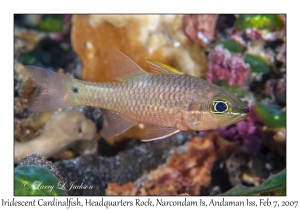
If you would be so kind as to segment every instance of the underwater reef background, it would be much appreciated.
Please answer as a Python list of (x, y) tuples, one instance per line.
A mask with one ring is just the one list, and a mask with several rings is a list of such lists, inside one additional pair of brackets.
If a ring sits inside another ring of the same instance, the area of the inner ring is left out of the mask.
[[(21, 180), (27, 177), (36, 177), (32, 173), (41, 170), (34, 167), (45, 167), (51, 174), (51, 180), (61, 180), (69, 184), (74, 181), (94, 187), (90, 189), (74, 189), (67, 191), (67, 195), (178, 195), (186, 193), (190, 195), (220, 195), (235, 187), (242, 185), (253, 189), (267, 185), (269, 177), (278, 180), (280, 186), (286, 186), (280, 177), (286, 167), (286, 16), (278, 14), (224, 15), (201, 14), (183, 15), (25, 15), (14, 15), (14, 142), (15, 180)], [(104, 121), (101, 108), (91, 107), (75, 107), (39, 113), (32, 112), (27, 109), (28, 99), (35, 89), (31, 79), (24, 69), (24, 65), (34, 65), (75, 78), (96, 82), (112, 81), (109, 75), (109, 65), (106, 50), (111, 47), (115, 47), (131, 58), (145, 70), (149, 70), (145, 57), (173, 66), (186, 74), (205, 79), (234, 93), (248, 105), (250, 111), (247, 120), (216, 130), (193, 132), (180, 132), (165, 139), (144, 143), (139, 140), (147, 128), (139, 125), (114, 138), (107, 141), (102, 138), (100, 134)], [(283, 195), (285, 191), (266, 192), (262, 191), (256, 195)], [(25, 195), (15, 190), (15, 194)], [(56, 192), (62, 196), (65, 192)], [(26, 165), (32, 168), (23, 169)]]

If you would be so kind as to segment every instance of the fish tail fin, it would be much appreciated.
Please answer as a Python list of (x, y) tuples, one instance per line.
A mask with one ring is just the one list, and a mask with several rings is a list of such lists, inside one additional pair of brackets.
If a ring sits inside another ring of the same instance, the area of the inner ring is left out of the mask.
[(26, 66), (25, 69), (31, 76), (33, 80), (36, 87), (34, 93), (30, 96), (28, 104), (28, 109), (32, 111), (39, 112), (58, 109), (59, 108), (63, 108), (77, 105), (73, 92), (74, 90), (73, 85), (75, 80), (65, 75), (64, 75), (49, 71), (45, 69), (39, 67), (33, 66)]

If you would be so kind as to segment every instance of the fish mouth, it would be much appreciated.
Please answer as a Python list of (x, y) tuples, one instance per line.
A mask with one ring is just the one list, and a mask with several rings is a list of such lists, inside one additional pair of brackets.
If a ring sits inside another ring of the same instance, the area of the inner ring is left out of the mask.
[(240, 120), (243, 120), (247, 118), (248, 114), (249, 113), (241, 113), (239, 118), (238, 116), (239, 121)]
[[(241, 113), (242, 112), (231, 112), (228, 114), (232, 115), (237, 116), (231, 120), (230, 121), (228, 124), (233, 124), (246, 119), (247, 118), (249, 111), (249, 109), (245, 109), (245, 112)], [(248, 112), (246, 112), (247, 110)]]
[(246, 114), (249, 113), (249, 108), (247, 107), (243, 108), (242, 107), (241, 111)]
[(245, 107), (237, 109), (238, 110), (234, 110), (237, 112), (232, 111), (229, 113), (230, 115), (239, 116), (247, 116), (249, 112), (249, 109), (246, 105)]
[(239, 116), (244, 117), (242, 116), (247, 116), (248, 114), (248, 112), (242, 112), (244, 113), (236, 112), (230, 112), (229, 115)]

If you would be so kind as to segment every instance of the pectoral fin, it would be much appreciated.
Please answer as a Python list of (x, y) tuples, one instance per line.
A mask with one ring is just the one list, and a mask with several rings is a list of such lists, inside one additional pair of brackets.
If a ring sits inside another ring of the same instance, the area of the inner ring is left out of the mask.
[(182, 74), (184, 73), (172, 67), (165, 64), (163, 64), (159, 62), (152, 60), (148, 58), (147, 57), (147, 62), (150, 68), (153, 73), (157, 73), (172, 74)]
[(141, 141), (145, 141), (144, 142), (156, 140), (162, 139), (170, 136), (180, 131), (174, 128), (168, 127), (163, 127), (158, 125), (154, 125), (146, 124), (147, 131), (146, 132), (143, 136)]
[(105, 118), (104, 124), (104, 128), (102, 129), (101, 134), (104, 137), (102, 138), (108, 139), (112, 138), (124, 132), (130, 128), (138, 123), (131, 121), (120, 114), (119, 113), (108, 110), (102, 110)]

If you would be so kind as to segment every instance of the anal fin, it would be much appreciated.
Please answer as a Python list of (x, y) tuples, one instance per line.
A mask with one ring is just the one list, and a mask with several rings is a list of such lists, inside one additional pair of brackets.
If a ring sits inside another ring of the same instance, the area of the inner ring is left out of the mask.
[(105, 118), (104, 128), (102, 129), (101, 134), (103, 138), (108, 139), (112, 138), (124, 132), (130, 128), (131, 127), (137, 124), (137, 123), (130, 120), (124, 117), (120, 114), (116, 112), (108, 110), (103, 109), (103, 114)]
[(145, 124), (147, 129), (146, 133), (143, 136), (141, 141), (145, 142), (149, 141), (158, 140), (168, 137), (180, 131), (174, 128), (168, 127), (163, 127), (158, 125), (146, 124)]

